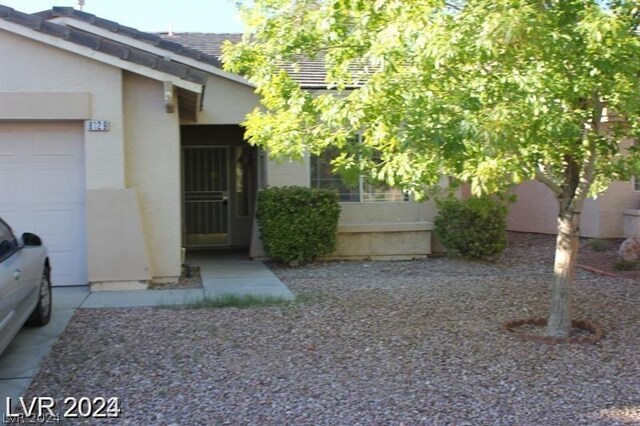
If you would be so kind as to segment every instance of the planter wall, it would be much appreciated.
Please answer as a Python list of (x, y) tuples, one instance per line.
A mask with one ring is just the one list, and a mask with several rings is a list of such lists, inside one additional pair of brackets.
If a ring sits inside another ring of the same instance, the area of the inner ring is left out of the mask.
[(629, 238), (633, 237), (640, 238), (640, 209), (626, 209), (623, 211), (624, 231), (624, 237)]

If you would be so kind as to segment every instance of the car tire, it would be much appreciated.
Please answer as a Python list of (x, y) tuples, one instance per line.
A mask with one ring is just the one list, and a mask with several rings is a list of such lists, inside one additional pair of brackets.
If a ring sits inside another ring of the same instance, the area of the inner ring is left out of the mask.
[(52, 304), (52, 296), (50, 274), (49, 268), (45, 265), (43, 272), (39, 289), (38, 302), (30, 316), (26, 324), (30, 326), (44, 326), (48, 324), (51, 318)]

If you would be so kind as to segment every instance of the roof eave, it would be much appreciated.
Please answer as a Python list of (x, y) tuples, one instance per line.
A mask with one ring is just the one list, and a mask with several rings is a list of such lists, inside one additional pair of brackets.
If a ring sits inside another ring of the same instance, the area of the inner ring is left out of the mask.
[(2, 19), (0, 19), (0, 29), (18, 35), (41, 42), (48, 45), (88, 58), (138, 74), (163, 82), (168, 81), (177, 87), (197, 93), (201, 93), (203, 84), (183, 79), (178, 76), (161, 71), (142, 65), (115, 57), (85, 46), (67, 41), (63, 38), (57, 37), (40, 32), (35, 29)]
[[(102, 36), (133, 47), (183, 63), (189, 66), (220, 77), (254, 88), (255, 85), (242, 76), (224, 70), (220, 61), (215, 57), (175, 43), (169, 43), (157, 34), (147, 33), (129, 27), (123, 26), (116, 22), (103, 19), (93, 15), (70, 8), (63, 8), (56, 7), (52, 9), (34, 14), (34, 15), (51, 22), (66, 26), (73, 27)], [(167, 48), (175, 44), (177, 48)], [(126, 33), (121, 32), (121, 29), (126, 29)]]

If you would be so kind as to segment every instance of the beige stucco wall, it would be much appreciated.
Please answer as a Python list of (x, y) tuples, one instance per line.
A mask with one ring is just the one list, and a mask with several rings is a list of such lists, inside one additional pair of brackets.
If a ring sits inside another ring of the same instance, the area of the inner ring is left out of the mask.
[[(260, 105), (259, 96), (255, 94), (252, 87), (217, 76), (210, 76), (207, 82), (204, 97), (202, 111), (198, 112), (198, 124), (206, 125), (211, 124), (238, 124), (244, 121), (247, 114)], [(267, 186), (285, 186), (290, 185), (309, 186), (309, 159), (307, 155), (305, 158), (299, 161), (282, 159), (267, 159), (266, 165)], [(183, 124), (195, 124), (188, 122), (183, 122)]]
[(30, 93), (63, 92), (80, 92), (89, 93), (91, 98), (91, 119), (110, 120), (110, 132), (85, 132), (86, 174), (87, 189), (113, 188), (124, 188), (124, 166), (121, 70), (116, 68), (4, 31), (0, 29), (0, 58), (11, 58), (11, 60), (0, 60), (0, 92)]
[[(604, 238), (619, 238), (624, 236), (624, 210), (628, 209), (632, 209), (640, 207), (640, 192), (634, 191), (633, 182), (612, 182), (606, 191), (599, 195), (596, 200), (598, 204), (598, 224), (599, 228), (597, 237)], [(627, 139), (622, 141), (623, 152), (635, 143), (632, 139)]]
[(255, 107), (259, 106), (259, 97), (253, 92), (255, 88), (217, 76), (210, 76), (207, 82), (203, 101), (204, 109), (198, 113), (198, 124), (238, 124), (244, 121), (246, 114), (252, 111)]
[[(636, 207), (640, 201), (640, 193), (633, 191), (631, 182), (614, 182), (596, 199), (586, 199), (581, 218), (581, 235), (586, 237), (601, 238), (620, 238), (624, 236), (623, 210)], [(508, 217), (508, 230), (556, 234), (556, 220), (558, 212), (558, 205), (552, 192), (544, 184), (530, 180), (521, 184), (514, 188), (513, 192), (517, 195), (517, 202), (510, 206), (510, 211)]]
[[(123, 101), (123, 73), (121, 69), (86, 58), (67, 51), (0, 30), (0, 57), (11, 60), (0, 60), (0, 93), (6, 94), (4, 99), (19, 106), (3, 117), (0, 110), (0, 120), (14, 121), (29, 120), (41, 120), (87, 119), (108, 120), (110, 125), (109, 132), (84, 132), (86, 181), (85, 186), (87, 194), (85, 203), (88, 275), (88, 282), (129, 282), (139, 280), (143, 281), (150, 277), (149, 265), (147, 259), (146, 244), (139, 244), (143, 239), (140, 217), (131, 217), (139, 212), (136, 195), (125, 189), (125, 167)], [(180, 250), (178, 241), (174, 262), (168, 262), (174, 275), (179, 274)], [(121, 245), (127, 246), (127, 262), (114, 261), (123, 253)], [(117, 236), (118, 244), (104, 244), (108, 239)], [(178, 144), (176, 124), (172, 136)], [(78, 102), (72, 108), (66, 102)], [(135, 114), (129, 123), (139, 118)], [(179, 224), (175, 230), (179, 234)], [(126, 232), (122, 229), (125, 224)]]
[(524, 232), (533, 232), (555, 234), (557, 228), (556, 221), (558, 209), (558, 204), (553, 194), (544, 184), (534, 181), (527, 181), (515, 187), (512, 192), (517, 196), (517, 200), (515, 204), (510, 205), (509, 212), (507, 219), (507, 226), (509, 230)]
[(266, 175), (267, 185), (273, 187), (290, 186), (294, 185), (308, 187), (310, 186), (310, 159), (307, 154), (303, 159), (299, 160), (271, 159), (267, 159), (266, 170)]
[(624, 220), (623, 213), (625, 209), (636, 208), (640, 202), (640, 192), (633, 191), (632, 182), (613, 182), (604, 193), (599, 196), (597, 200), (599, 207), (599, 238), (619, 238), (624, 236)]
[(341, 203), (342, 210), (339, 224), (342, 225), (360, 223), (387, 223), (410, 222), (431, 222), (437, 213), (434, 201), (426, 201), (424, 202), (378, 202), (356, 203)]
[(138, 203), (135, 190), (131, 189), (114, 189), (110, 190), (89, 190), (86, 197), (87, 205), (87, 215), (93, 218), (94, 227), (87, 229), (87, 241), (88, 251), (96, 255), (88, 258), (88, 267), (92, 274), (92, 283), (101, 283), (117, 281), (141, 281), (145, 282), (151, 278), (148, 262), (144, 236), (142, 230)]
[[(595, 238), (621, 238), (625, 236), (624, 223), (624, 209), (640, 208), (640, 191), (634, 191), (632, 182), (618, 182), (611, 183), (607, 189), (595, 198), (586, 199), (582, 210), (580, 225), (581, 236)], [(517, 202), (511, 206), (508, 218), (508, 229), (513, 231), (548, 233), (553, 234), (557, 233), (556, 220), (558, 212), (558, 205), (551, 190), (541, 183), (533, 181), (528, 181), (517, 186), (512, 190), (518, 197)], [(631, 139), (623, 139), (621, 145), (623, 154), (635, 142)]]
[(18, 121), (27, 120), (85, 120), (91, 118), (91, 95), (87, 92), (0, 92), (0, 117), (4, 120), (14, 120)]
[(126, 186), (136, 189), (141, 208), (142, 221), (151, 265), (151, 274), (156, 280), (169, 279), (180, 275), (181, 265), (181, 194), (179, 118), (177, 113), (166, 113), (165, 108), (162, 83), (132, 73), (124, 72), (124, 98), (126, 170)]

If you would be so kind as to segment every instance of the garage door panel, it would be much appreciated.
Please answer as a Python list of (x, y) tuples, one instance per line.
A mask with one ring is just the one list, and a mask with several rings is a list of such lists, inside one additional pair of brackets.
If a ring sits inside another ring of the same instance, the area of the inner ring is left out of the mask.
[(19, 189), (17, 188), (14, 168), (7, 165), (2, 165), (0, 168), (0, 197), (3, 201), (3, 204), (16, 202), (19, 193)]
[(23, 204), (67, 202), (71, 203), (76, 202), (84, 197), (84, 172), (81, 168), (81, 163), (61, 164), (51, 164), (43, 166), (26, 163), (14, 163), (0, 166), (0, 196), (4, 204), (12, 204), (16, 203)]
[(3, 206), (0, 210), (0, 216), (12, 227), (13, 231), (20, 235), (24, 232), (33, 232), (30, 228), (33, 221), (33, 212), (27, 209), (20, 209), (14, 208), (8, 209)]
[(86, 259), (84, 249), (84, 205), (56, 205), (48, 207), (34, 208), (34, 232), (41, 236), (48, 249), (54, 270), (53, 275), (56, 285), (81, 285), (86, 284)]
[(50, 258), (52, 262), (52, 285), (58, 286), (65, 285), (82, 285), (86, 284), (86, 270), (79, 269), (75, 266), (77, 262), (77, 247), (52, 244), (47, 244)]
[(32, 197), (33, 180), (32, 171), (29, 166), (22, 164), (8, 164), (0, 166), (0, 196), (4, 204), (24, 203), (28, 202)]
[(66, 162), (77, 163), (83, 161), (83, 150), (78, 150), (78, 142), (82, 140), (82, 136), (76, 131), (53, 131), (47, 132), (41, 131), (27, 132), (20, 130), (0, 131), (0, 139), (4, 140), (0, 148), (0, 159), (5, 163), (53, 163)]
[(78, 285), (87, 283), (84, 207), (85, 192), (83, 130), (80, 123), (26, 123), (22, 124), (0, 124), (0, 213), (18, 233), (27, 231), (40, 235), (48, 249), (53, 267), (52, 274), (54, 285)]
[(70, 203), (77, 202), (78, 198), (81, 197), (84, 191), (83, 184), (83, 173), (79, 171), (76, 165), (62, 164), (64, 165), (52, 165), (48, 167), (39, 167), (34, 170), (32, 175), (28, 180), (32, 182), (33, 187), (33, 191), (29, 191), (33, 194), (33, 202), (46, 203)]
[(45, 240), (47, 244), (64, 244), (70, 241), (70, 236), (78, 234), (75, 228), (82, 223), (72, 209), (39, 209), (35, 211), (35, 223), (34, 232), (42, 236)]
[(32, 143), (32, 156), (35, 161), (43, 163), (58, 162), (77, 162), (82, 161), (82, 153), (75, 149), (75, 142), (70, 138), (68, 133), (56, 133), (47, 138), (41, 138), (35, 137)]
[[(16, 140), (12, 138), (12, 139), (6, 141), (0, 148), (0, 161), (2, 161), (2, 164), (7, 164), (7, 162), (15, 162), (19, 157), (19, 147), (20, 143)], [(6, 138), (8, 135), (8, 132), (0, 133), (0, 138)], [(13, 134), (9, 134), (11, 136)]]
[(27, 162), (31, 156), (32, 149), (31, 146), (33, 138), (32, 136), (23, 132), (13, 131), (0, 131), (0, 139), (2, 142), (0, 145), (0, 159), (3, 164), (7, 164), (19, 162)]

